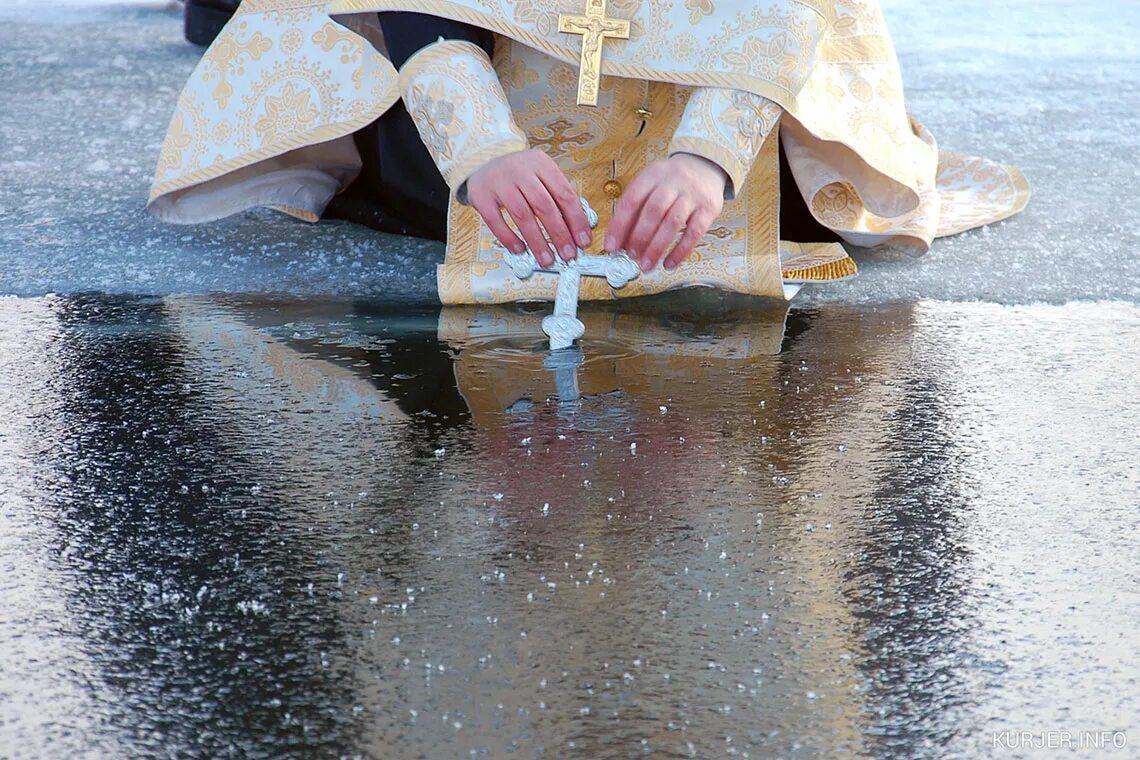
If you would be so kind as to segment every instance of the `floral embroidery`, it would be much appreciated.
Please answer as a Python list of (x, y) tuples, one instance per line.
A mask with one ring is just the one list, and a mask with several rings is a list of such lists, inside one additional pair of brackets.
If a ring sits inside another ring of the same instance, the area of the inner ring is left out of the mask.
[(158, 171), (160, 176), (182, 167), (184, 160), (185, 152), (189, 149), (193, 142), (192, 138), (186, 129), (184, 116), (182, 111), (177, 111), (170, 124), (165, 145), (163, 159), (160, 163)]
[(736, 113), (735, 125), (738, 132), (737, 147), (753, 157), (759, 150), (760, 146), (775, 126), (782, 112), (781, 108), (771, 101), (742, 91), (732, 91), (732, 109), (726, 109), (726, 117), (734, 109)]
[(288, 82), (279, 97), (270, 97), (266, 99), (264, 115), (254, 123), (254, 129), (264, 144), (271, 144), (303, 131), (315, 122), (320, 113), (310, 104), (311, 90), (297, 90), (293, 82)]
[(849, 86), (849, 90), (853, 96), (863, 103), (870, 103), (874, 97), (874, 92), (869, 82), (865, 79), (861, 77), (857, 77), (850, 82)]
[(221, 34), (203, 57), (203, 77), (206, 82), (216, 80), (217, 84), (211, 94), (220, 109), (225, 110), (235, 90), (229, 80), (230, 75), (241, 75), (245, 73), (242, 63), (246, 56), (253, 61), (260, 60), (262, 56), (272, 49), (272, 41), (258, 30), (243, 42), (238, 41), (235, 34)]
[(421, 137), (437, 161), (454, 161), (451, 142), (451, 134), (459, 131), (455, 122), (455, 104), (441, 97), (439, 86), (433, 88), (434, 96), (420, 86), (413, 86), (409, 93), (405, 96), (409, 112), (420, 131)]
[(220, 145), (224, 144), (229, 140), (233, 133), (233, 126), (231, 122), (222, 120), (218, 122), (215, 127), (212, 134), (212, 138), (216, 145)]
[(547, 76), (549, 83), (553, 89), (563, 91), (567, 91), (576, 87), (577, 83), (577, 72), (570, 66), (561, 62), (557, 62), (550, 66)]
[(791, 76), (799, 64), (799, 59), (790, 46), (790, 35), (785, 32), (779, 32), (766, 41), (754, 36), (748, 37), (740, 51), (731, 50), (721, 55), (725, 62), (740, 71), (747, 71), (764, 79), (777, 83), (790, 90), (792, 86)]
[(349, 64), (359, 59), (363, 48), (363, 41), (357, 36), (335, 23), (328, 22), (312, 36), (312, 41), (321, 47), (325, 52), (330, 52), (338, 46), (343, 44), (340, 60), (341, 64)]
[(673, 40), (672, 47), (672, 52), (679, 60), (688, 60), (694, 57), (697, 53), (699, 49), (699, 42), (694, 34), (686, 32), (680, 34)]
[(295, 28), (291, 28), (282, 34), (281, 39), (281, 50), (288, 55), (292, 55), (299, 51), (304, 43), (304, 37), (301, 31)]
[(714, 11), (714, 5), (712, 0), (685, 0), (684, 5), (690, 12), (688, 17), (690, 24), (694, 25), (698, 24), (703, 16), (711, 16)]
[(516, 88), (521, 88), (537, 82), (539, 78), (538, 72), (527, 66), (525, 61), (520, 60), (512, 62), (509, 68), (508, 75), (511, 85)]

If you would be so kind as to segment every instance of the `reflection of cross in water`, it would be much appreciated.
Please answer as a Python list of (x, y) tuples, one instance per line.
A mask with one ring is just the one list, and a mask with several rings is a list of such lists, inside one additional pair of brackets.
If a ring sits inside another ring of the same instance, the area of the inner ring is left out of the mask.
[(561, 404), (581, 402), (581, 397), (578, 381), (578, 369), (584, 362), (582, 351), (575, 349), (570, 349), (551, 353), (545, 358), (543, 364), (544, 368), (554, 373), (556, 396)]
[[(586, 255), (580, 248), (576, 259), (568, 262), (556, 257), (553, 269), (542, 268), (529, 249), (520, 254), (505, 253), (505, 258), (515, 275), (521, 279), (528, 278), (538, 271), (559, 274), (559, 282), (556, 292), (554, 313), (544, 318), (542, 324), (543, 331), (550, 337), (551, 351), (568, 348), (584, 334), (584, 325), (576, 316), (582, 275), (605, 277), (609, 285), (617, 290), (640, 275), (640, 266), (624, 253), (613, 255)], [(583, 198), (582, 203), (591, 227), (596, 227), (598, 216)]]
[(603, 42), (606, 38), (621, 39), (628, 39), (630, 35), (630, 25), (628, 21), (606, 18), (606, 0), (587, 0), (586, 15), (576, 15), (560, 14), (559, 19), (559, 32), (583, 36), (580, 64), (579, 85), (577, 99), (579, 105), (596, 106), (600, 84), (600, 72)]

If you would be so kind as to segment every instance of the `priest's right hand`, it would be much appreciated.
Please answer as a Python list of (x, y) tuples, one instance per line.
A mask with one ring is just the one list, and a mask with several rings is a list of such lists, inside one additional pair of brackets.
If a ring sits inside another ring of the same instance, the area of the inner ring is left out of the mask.
[[(467, 199), (502, 244), (514, 253), (522, 253), (528, 246), (543, 268), (554, 265), (554, 250), (551, 243), (561, 252), (561, 258), (568, 261), (575, 258), (578, 246), (584, 248), (592, 241), (592, 234), (577, 193), (553, 159), (540, 149), (531, 149), (507, 154), (488, 161), (467, 179)], [(523, 237), (522, 241), (507, 223), (503, 215), (505, 209)]]

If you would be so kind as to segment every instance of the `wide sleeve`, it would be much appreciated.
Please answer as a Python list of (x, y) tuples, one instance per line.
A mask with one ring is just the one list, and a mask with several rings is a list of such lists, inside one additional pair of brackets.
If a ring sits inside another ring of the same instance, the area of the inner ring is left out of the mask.
[(503, 88), (485, 51), (469, 41), (442, 40), (422, 49), (406, 61), (400, 70), (400, 87), (405, 106), (442, 176), (461, 202), (465, 202), (465, 184), (468, 178), (488, 160), (528, 148), (526, 137), (516, 124)]
[(724, 88), (702, 87), (695, 89), (687, 103), (681, 119), (671, 141), (668, 154), (689, 153), (703, 157), (720, 166), (728, 176), (724, 198), (731, 200), (743, 183), (765, 140), (779, 122), (783, 109), (771, 100), (745, 91)]

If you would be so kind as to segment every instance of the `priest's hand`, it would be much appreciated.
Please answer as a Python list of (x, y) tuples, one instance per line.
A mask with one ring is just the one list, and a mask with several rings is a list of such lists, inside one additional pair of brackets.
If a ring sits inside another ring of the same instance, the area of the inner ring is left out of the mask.
[(664, 264), (666, 269), (673, 270), (688, 257), (723, 209), (724, 193), (728, 175), (717, 164), (694, 154), (679, 153), (646, 166), (622, 194), (606, 236), (604, 247), (608, 251), (624, 250), (637, 261), (644, 272), (652, 271), (667, 253)]
[[(592, 241), (592, 234), (577, 193), (554, 160), (541, 150), (533, 149), (508, 154), (491, 160), (479, 168), (467, 181), (467, 199), (501, 243), (514, 253), (521, 253), (528, 246), (543, 267), (554, 265), (554, 253), (549, 244), (554, 243), (563, 260), (575, 259), (578, 246), (585, 248)], [(507, 211), (525, 240), (525, 245), (505, 221), (502, 211)], [(549, 237), (548, 244), (543, 228)]]

